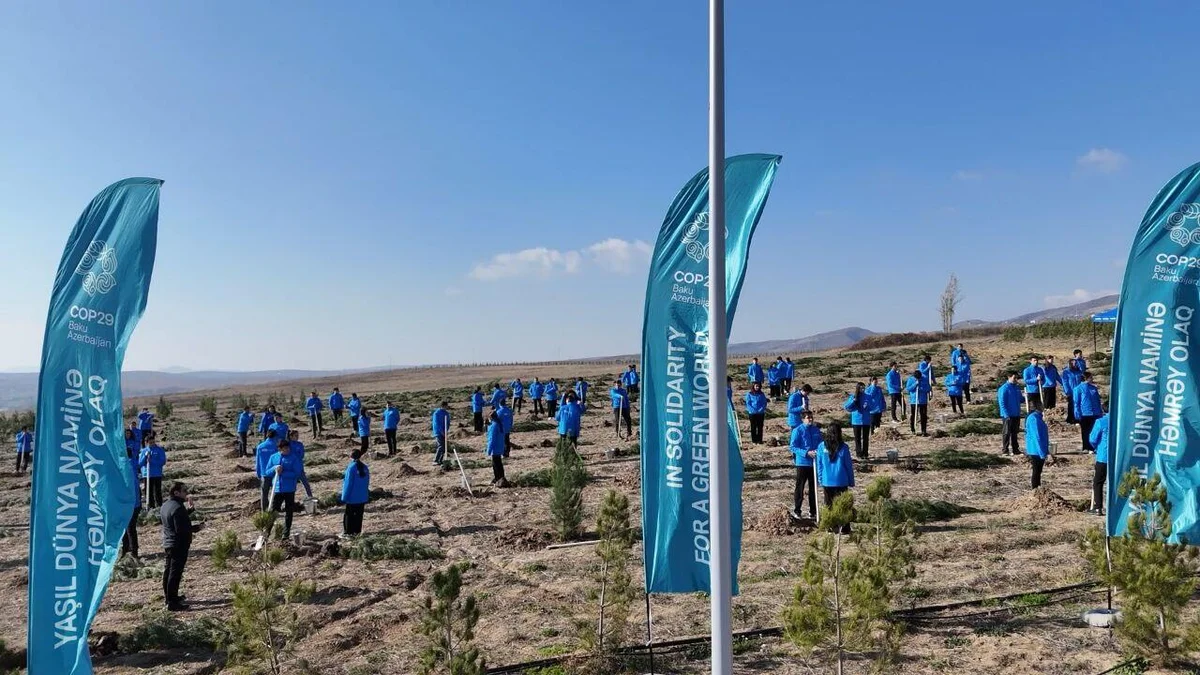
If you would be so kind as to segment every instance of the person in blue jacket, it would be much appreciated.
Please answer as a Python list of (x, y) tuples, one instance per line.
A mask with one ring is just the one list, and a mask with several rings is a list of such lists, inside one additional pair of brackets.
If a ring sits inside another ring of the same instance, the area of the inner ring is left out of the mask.
[(398, 426), (400, 422), (400, 412), (390, 400), (385, 402), (385, 407), (382, 412), (382, 425), (384, 430), (387, 448), (387, 454), (390, 458), (397, 452), (397, 436)]
[(147, 442), (146, 437), (153, 429), (153, 424), (154, 416), (147, 408), (143, 408), (138, 415), (139, 427), (142, 435), (143, 445), (144, 447)]
[(162, 489), (162, 483), (167, 456), (165, 450), (155, 442), (153, 434), (149, 434), (143, 438), (148, 445), (142, 449), (138, 467), (142, 472), (143, 477), (148, 479), (147, 501), (150, 508), (157, 508), (163, 506)]
[(1080, 427), (1082, 442), (1082, 451), (1092, 453), (1093, 449), (1090, 444), (1090, 436), (1095, 423), (1103, 414), (1099, 392), (1093, 381), (1093, 375), (1086, 370), (1083, 374), (1083, 381), (1073, 391), (1075, 415)]
[(509, 457), (512, 448), (511, 437), (514, 421), (514, 417), (512, 409), (508, 407), (505, 401), (501, 401), (499, 406), (495, 411), (502, 424), (504, 435), (505, 448), (504, 455), (505, 458)]
[(932, 358), (929, 354), (924, 354), (922, 360), (917, 364), (917, 368), (920, 372), (923, 379), (929, 388), (931, 394), (933, 383), (936, 381), (933, 367)]
[(370, 475), (369, 468), (362, 460), (362, 454), (360, 450), (354, 450), (351, 455), (351, 460), (344, 473), (342, 488), (340, 499), (345, 506), (343, 518), (343, 536), (352, 536), (361, 534), (363, 517), (366, 504), (369, 500)]
[[(831, 422), (824, 431), (822, 441), (811, 454), (815, 461), (816, 475), (823, 492), (823, 502), (826, 507), (832, 507), (834, 501), (839, 495), (855, 485), (853, 467), (853, 463), (848, 446), (843, 442), (842, 427), (838, 422)], [(850, 528), (848, 524), (841, 529), (843, 534), (850, 534)]]
[(347, 410), (350, 417), (351, 428), (353, 432), (359, 428), (359, 418), (362, 407), (362, 403), (356, 393), (352, 393), (351, 397), (347, 403)]
[(546, 404), (546, 415), (551, 418), (555, 417), (558, 404), (558, 386), (555, 379), (551, 378), (545, 385), (543, 398)]
[(745, 395), (745, 406), (750, 424), (751, 442), (755, 444), (763, 443), (765, 416), (769, 401), (762, 389), (761, 383), (756, 382), (751, 385), (751, 391)]
[(865, 461), (869, 455), (869, 445), (871, 418), (870, 403), (865, 393), (865, 388), (862, 383), (858, 383), (854, 391), (850, 393), (842, 408), (850, 413), (850, 422), (853, 429), (855, 448), (855, 456)]
[(324, 403), (318, 395), (316, 391), (312, 391), (306, 402), (305, 406), (310, 418), (310, 427), (313, 439), (319, 438), (323, 432), (323, 417), (322, 412), (324, 408)]
[(132, 435), (127, 432), (126, 439), (127, 463), (132, 480), (132, 486), (131, 493), (134, 498), (134, 506), (132, 514), (122, 539), (123, 555), (129, 555), (136, 559), (139, 559), (139, 546), (137, 529), (138, 519), (141, 508), (141, 482), (138, 469), (138, 454), (130, 443), (133, 439)]
[(931, 384), (923, 374), (921, 370), (917, 368), (906, 381), (905, 388), (909, 395), (909, 401), (910, 407), (908, 413), (910, 425), (910, 431), (915, 434), (917, 422), (919, 418), (921, 436), (927, 436), (928, 408), (929, 395), (931, 390)]
[(810, 454), (818, 448), (822, 440), (820, 429), (813, 422), (813, 415), (811, 411), (804, 411), (801, 415), (801, 423), (792, 428), (789, 445), (796, 466), (792, 514), (797, 520), (802, 519), (800, 515), (806, 491), (808, 507), (807, 518), (816, 520), (815, 478), (813, 466), (813, 458)]
[(640, 378), (638, 373), (634, 364), (629, 364), (621, 379), (624, 386), (629, 396), (631, 401), (636, 401), (639, 390)]
[(497, 411), (493, 410), (489, 416), (489, 424), (487, 429), (485, 453), (492, 459), (493, 473), (494, 477), (491, 485), (498, 487), (506, 487), (506, 483), (503, 462), (503, 457), (506, 450), (506, 435), (503, 422), (499, 418)]
[(369, 410), (362, 408), (355, 417), (357, 421), (357, 434), (360, 440), (360, 449), (364, 455), (369, 452), (371, 423), (371, 416)]
[(446, 455), (448, 434), (451, 421), (450, 409), (448, 401), (442, 401), (440, 406), (433, 411), (431, 417), (431, 430), (436, 446), (434, 465), (441, 465)]
[[(529, 393), (533, 408), (533, 413), (536, 415), (544, 414), (545, 410), (543, 405), (542, 398), (544, 391), (544, 385), (536, 376), (534, 380), (529, 386)], [(479, 421), (477, 431), (482, 431), (482, 416)]]
[(965, 410), (963, 404), (963, 398), (962, 383), (958, 371), (958, 366), (952, 366), (950, 371), (944, 379), (944, 385), (947, 391), (947, 395), (951, 402), (952, 412), (965, 414)]
[(733, 380), (732, 376), (727, 376), (727, 383), (726, 381), (727, 388), (727, 398), (731, 406), (733, 406)]
[(245, 405), (238, 417), (236, 427), (238, 439), (238, 456), (243, 457), (248, 456), (248, 435), (254, 420), (255, 416), (249, 405)]
[(274, 430), (268, 430), (266, 439), (259, 443), (256, 449), (256, 474), (260, 480), (260, 510), (266, 512), (270, 505), (269, 493), (272, 482), (269, 477), (267, 467), (272, 456), (279, 451), (279, 443)]
[(16, 470), (19, 475), (27, 470), (31, 456), (33, 452), (33, 434), (29, 431), (28, 426), (22, 426), (16, 435)]
[(765, 381), (765, 373), (757, 357), (754, 357), (748, 368), (748, 380), (751, 385), (756, 384), (762, 385)]
[(1045, 371), (1040, 365), (1038, 357), (1030, 357), (1030, 365), (1025, 368), (1022, 374), (1022, 379), (1025, 386), (1025, 400), (1027, 412), (1044, 407), (1041, 395), (1042, 387), (1045, 381)]
[[(284, 525), (283, 536), (285, 540), (289, 538), (293, 519), (297, 484), (302, 473), (300, 463), (291, 452), (290, 444), (285, 443), (279, 446), (278, 452), (272, 454), (267, 464), (266, 471), (268, 479), (272, 481), (273, 496), (269, 511), (274, 514), (282, 510), (284, 514)], [(273, 519), (271, 525), (263, 529), (264, 538), (270, 533), (273, 523)]]
[(768, 367), (766, 376), (769, 390), (769, 394), (772, 401), (779, 401), (781, 394), (781, 373), (780, 373), (782, 361), (778, 360)]
[(892, 361), (886, 374), (885, 381), (887, 392), (890, 398), (891, 406), (891, 415), (894, 422), (899, 422), (903, 419), (896, 416), (897, 407), (899, 407), (903, 418), (907, 418), (906, 406), (902, 398), (904, 391), (902, 380), (902, 375), (896, 362)]
[(568, 392), (566, 400), (557, 412), (558, 430), (560, 438), (569, 440), (577, 448), (580, 432), (583, 409), (575, 392)]
[(1087, 363), (1082, 351), (1079, 349), (1074, 349), (1072, 358), (1077, 362), (1077, 366), (1081, 373), (1087, 371)]
[(963, 394), (967, 403), (971, 403), (971, 389), (972, 367), (973, 362), (966, 349), (960, 347), (960, 352), (958, 358), (958, 362), (959, 374), (963, 390)]
[(500, 404), (507, 400), (507, 392), (499, 387), (498, 383), (493, 386), (493, 390), (489, 398), (489, 406), (494, 410), (498, 408)]
[(870, 430), (873, 435), (875, 430), (881, 426), (882, 415), (886, 408), (886, 403), (884, 395), (877, 376), (872, 376), (864, 392), (868, 402), (868, 410), (870, 414)]
[(1042, 470), (1049, 456), (1049, 446), (1048, 429), (1041, 410), (1035, 407), (1028, 415), (1026, 419), (1026, 454), (1029, 459), (1031, 467), (1031, 490), (1040, 487)]
[(787, 357), (783, 363), (782, 377), (781, 384), (784, 395), (791, 395), (794, 378), (794, 365), (790, 357)]
[(270, 426), (274, 421), (274, 413), (271, 406), (267, 406), (263, 408), (257, 427), (258, 434), (264, 439), (267, 437), (267, 433)]
[(130, 423), (130, 429), (133, 433), (135, 441), (136, 440), (140, 456), (140, 449), (144, 446), (143, 435), (138, 422), (139, 421), (135, 420)]
[[(484, 429), (483, 420), (483, 410), (486, 402), (480, 386), (476, 386), (470, 397), (470, 402), (473, 424), (473, 428), (476, 433), (482, 433)], [(535, 398), (535, 413), (537, 410), (538, 405)], [(534, 388), (532, 384), (530, 388), (532, 394)]]
[(632, 425), (630, 399), (627, 391), (623, 386), (621, 380), (615, 380), (610, 390), (610, 395), (613, 418), (613, 424), (617, 438), (621, 440), (621, 422), (624, 421), (626, 428), (626, 438), (632, 438)]
[(1020, 386), (1017, 381), (1017, 373), (1010, 372), (1005, 383), (1000, 386), (997, 392), (997, 401), (999, 414), (1002, 419), (1002, 453), (1006, 455), (1019, 454), (1020, 450), (1018, 440), (1020, 422), (1022, 394)]
[(951, 368), (959, 365), (959, 357), (962, 350), (962, 344), (960, 343), (951, 348), (950, 352), (949, 365)]
[(303, 485), (308, 499), (313, 499), (313, 493), (304, 468), (305, 447), (299, 439), (299, 432), (295, 430), (290, 430), (287, 445), (289, 446), (291, 455), (299, 465), (299, 471), (298, 482)]
[(1105, 414), (1095, 422), (1089, 440), (1095, 451), (1095, 462), (1092, 486), (1092, 500), (1089, 512), (1103, 515), (1105, 502), (1104, 488), (1106, 483), (1109, 448), (1110, 420), (1109, 414)]
[(281, 413), (276, 413), (274, 417), (274, 421), (269, 428), (275, 430), (277, 439), (281, 443), (288, 439), (290, 430), (289, 426), (284, 420), (284, 415)]
[(1058, 387), (1061, 381), (1061, 377), (1059, 371), (1054, 362), (1054, 357), (1051, 355), (1046, 355), (1046, 363), (1042, 366), (1044, 378), (1042, 388), (1043, 408), (1047, 410), (1056, 408)]
[(513, 380), (510, 384), (510, 388), (512, 392), (513, 400), (513, 408), (516, 413), (520, 413), (523, 407), (525, 387), (520, 378), (518, 377)]
[(794, 390), (789, 396), (787, 402), (787, 407), (788, 414), (787, 419), (789, 428), (794, 429), (803, 423), (803, 413), (809, 410), (810, 403), (808, 394), (801, 387)]
[(1079, 386), (1082, 382), (1082, 372), (1078, 369), (1076, 360), (1071, 359), (1066, 367), (1061, 374), (1063, 399), (1064, 398), (1067, 410), (1066, 419), (1067, 423), (1073, 425), (1077, 423), (1074, 410), (1074, 403), (1073, 396), (1075, 388)]
[(344, 397), (340, 392), (339, 388), (334, 387), (328, 398), (328, 406), (330, 410), (335, 427), (340, 427), (344, 411), (346, 406)]
[(574, 386), (574, 391), (577, 398), (577, 402), (580, 406), (582, 411), (586, 411), (587, 391), (588, 393), (589, 386), (588, 382), (582, 378), (578, 377)]

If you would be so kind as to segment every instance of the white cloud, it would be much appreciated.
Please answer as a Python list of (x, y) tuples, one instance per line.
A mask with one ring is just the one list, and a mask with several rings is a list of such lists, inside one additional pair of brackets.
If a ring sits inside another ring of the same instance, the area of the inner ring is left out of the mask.
[(1104, 173), (1112, 173), (1121, 169), (1128, 161), (1128, 157), (1122, 153), (1108, 148), (1092, 148), (1086, 153), (1076, 159), (1076, 165), (1081, 169)]
[(1055, 308), (1085, 302), (1106, 296), (1116, 294), (1115, 290), (1103, 290), (1091, 291), (1083, 289), (1075, 289), (1070, 293), (1062, 295), (1050, 295), (1044, 297), (1044, 303), (1047, 308)]
[(975, 182), (983, 179), (983, 173), (979, 171), (975, 170), (962, 169), (955, 172), (953, 178), (958, 181), (967, 182)]
[(628, 241), (617, 238), (609, 238), (581, 249), (564, 251), (542, 247), (532, 248), (510, 253), (501, 253), (494, 256), (487, 262), (476, 264), (467, 276), (473, 280), (488, 282), (520, 277), (545, 277), (578, 273), (587, 264), (616, 274), (629, 274), (649, 258), (652, 252), (652, 245), (640, 240)]

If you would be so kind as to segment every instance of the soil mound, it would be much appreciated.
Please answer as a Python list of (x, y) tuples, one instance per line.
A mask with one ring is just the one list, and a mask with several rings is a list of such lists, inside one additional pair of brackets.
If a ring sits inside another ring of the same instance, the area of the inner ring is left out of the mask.
[(496, 547), (514, 551), (526, 551), (541, 550), (554, 541), (554, 537), (550, 532), (534, 530), (528, 528), (518, 527), (505, 530), (495, 536)]
[(402, 462), (395, 472), (396, 475), (401, 476), (406, 476), (421, 475), (423, 472), (417, 470), (408, 464)]
[(640, 465), (625, 466), (625, 468), (615, 474), (614, 480), (619, 486), (636, 490), (640, 489)]
[(780, 536), (792, 534), (794, 530), (791, 517), (786, 507), (780, 506), (772, 509), (752, 522), (749, 529), (753, 531), (763, 532), (771, 535)]
[(1012, 505), (1015, 511), (1036, 515), (1060, 514), (1075, 511), (1074, 505), (1056, 493), (1044, 487), (1040, 487), (1024, 494), (1016, 499)]

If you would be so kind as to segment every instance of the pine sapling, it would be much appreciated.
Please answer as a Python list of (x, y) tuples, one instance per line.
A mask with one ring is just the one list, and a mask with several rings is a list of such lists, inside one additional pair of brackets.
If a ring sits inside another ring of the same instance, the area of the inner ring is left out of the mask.
[(421, 655), (421, 674), (447, 673), (451, 675), (483, 675), (486, 669), (485, 660), (473, 645), (474, 631), (479, 619), (479, 612), (476, 598), (472, 593), (461, 598), (463, 565), (452, 565), (444, 571), (435, 572), (431, 578), (432, 594), (425, 599), (419, 630), (429, 640)]
[(295, 645), (308, 631), (308, 625), (300, 618), (297, 605), (308, 600), (315, 591), (315, 583), (299, 581), (286, 585), (273, 570), (286, 556), (282, 549), (273, 546), (252, 557), (245, 567), (248, 577), (245, 581), (235, 582), (231, 585), (233, 613), (228, 625), (230, 633), (228, 651), (231, 663), (256, 666), (273, 675), (280, 675), (289, 670)]
[(636, 595), (629, 569), (633, 543), (628, 497), (619, 492), (609, 489), (601, 505), (597, 520), (597, 529), (600, 539), (595, 552), (600, 559), (600, 568), (595, 578), (598, 586), (589, 591), (588, 600), (597, 604), (597, 619), (595, 624), (585, 621), (576, 623), (582, 646), (599, 657), (607, 657), (620, 647), (627, 632), (630, 607)]
[(551, 498), (550, 505), (551, 517), (560, 538), (565, 541), (575, 538), (580, 534), (583, 517), (582, 490), (588, 478), (580, 456), (568, 440), (560, 438), (553, 459), (551, 474)]

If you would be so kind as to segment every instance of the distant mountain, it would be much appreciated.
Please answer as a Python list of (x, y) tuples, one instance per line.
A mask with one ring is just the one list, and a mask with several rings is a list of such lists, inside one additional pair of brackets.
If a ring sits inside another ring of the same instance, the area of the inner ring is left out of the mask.
[(1067, 306), (1032, 312), (1008, 319), (995, 321), (979, 320), (968, 320), (954, 323), (954, 329), (972, 328), (1003, 325), (1024, 325), (1049, 321), (1086, 318), (1093, 314), (1116, 307), (1120, 295), (1110, 295), (1085, 302)]
[(739, 343), (729, 344), (728, 354), (733, 355), (766, 354), (778, 354), (829, 350), (848, 346), (877, 333), (860, 327), (848, 327), (800, 338)]

